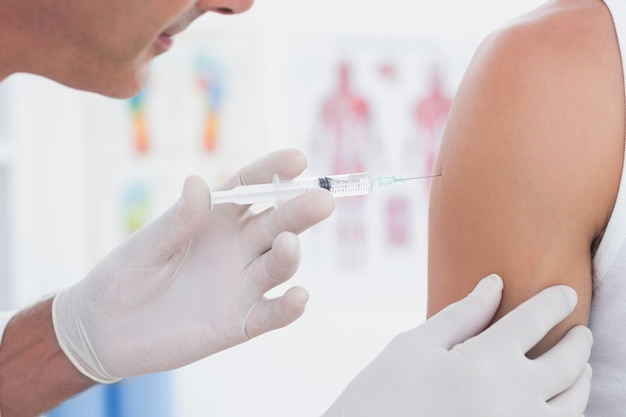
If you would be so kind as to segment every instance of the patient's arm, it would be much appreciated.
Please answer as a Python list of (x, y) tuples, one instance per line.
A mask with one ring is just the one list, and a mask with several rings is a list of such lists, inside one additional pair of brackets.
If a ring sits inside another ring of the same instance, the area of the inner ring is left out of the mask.
[(601, 1), (580, 0), (575, 2), (555, 1), (511, 23), (486, 39), (477, 52), (460, 87), (448, 120), (436, 169), (442, 175), (433, 181), (429, 219), (429, 269), (428, 314), (432, 315), (447, 305), (465, 296), (482, 277), (497, 272), (506, 282), (499, 317), (548, 285), (568, 284), (578, 292), (579, 303), (573, 315), (550, 333), (532, 354), (542, 352), (555, 343), (573, 324), (587, 324), (592, 290), (592, 254), (611, 213), (618, 187), (624, 153), (624, 88), (618, 49), (610, 14)]

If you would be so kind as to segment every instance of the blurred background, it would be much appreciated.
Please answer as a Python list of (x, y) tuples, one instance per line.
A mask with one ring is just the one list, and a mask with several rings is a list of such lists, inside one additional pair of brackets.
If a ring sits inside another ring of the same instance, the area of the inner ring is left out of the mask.
[[(32, 75), (14, 75), (0, 85), (0, 309), (21, 308), (81, 279), (101, 257), (136, 229), (155, 218), (178, 198), (185, 176), (198, 173), (214, 186), (246, 163), (276, 148), (296, 147), (309, 154), (308, 176), (370, 171), (378, 175), (430, 175), (440, 138), (453, 95), (479, 42), (502, 23), (542, 3), (536, 0), (440, 0), (436, 2), (396, 0), (259, 0), (249, 12), (236, 16), (206, 15), (177, 38), (173, 50), (155, 60), (147, 87), (131, 100), (115, 100), (75, 91)], [(422, 323), (425, 311), (427, 180), (378, 190), (373, 196), (341, 200), (332, 219), (302, 235), (303, 257), (301, 269), (289, 284), (305, 286), (312, 294), (305, 315), (293, 325), (173, 372), (130, 380), (107, 387), (96, 387), (51, 412), (50, 416), (147, 416), (294, 417), (320, 416), (355, 375), (380, 352), (394, 335)]]

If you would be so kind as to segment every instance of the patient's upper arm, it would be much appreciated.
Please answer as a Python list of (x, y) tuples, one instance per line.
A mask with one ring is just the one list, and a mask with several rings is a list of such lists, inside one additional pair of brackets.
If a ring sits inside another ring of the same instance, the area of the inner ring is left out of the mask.
[(429, 270), (428, 313), (432, 314), (469, 293), (478, 280), (491, 273), (500, 273), (505, 283), (503, 301), (497, 315), (501, 316), (545, 287), (555, 284), (568, 284), (578, 292), (579, 303), (574, 313), (551, 333), (533, 353), (538, 353), (553, 345), (573, 325), (587, 323), (590, 306), (592, 277), (592, 247), (608, 220), (617, 192), (623, 157), (623, 89), (615, 91), (616, 83), (621, 83), (620, 68), (609, 48), (596, 47), (563, 31), (522, 24), (505, 29), (489, 38), (477, 52), (458, 91), (443, 138), (436, 170), (442, 175), (433, 181), (429, 217)]

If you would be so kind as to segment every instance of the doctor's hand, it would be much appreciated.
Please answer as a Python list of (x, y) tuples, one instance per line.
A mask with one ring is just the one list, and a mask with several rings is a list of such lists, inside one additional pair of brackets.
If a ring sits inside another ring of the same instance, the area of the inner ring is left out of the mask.
[(324, 417), (407, 417), (411, 416), (448, 417), (580, 417), (583, 413), (589, 397), (591, 372), (588, 362), (592, 341), (590, 330), (582, 326), (574, 328), (552, 349), (533, 361), (524, 355), (555, 325), (570, 314), (577, 301), (576, 294), (570, 287), (558, 286), (546, 289), (511, 312), (485, 331), (500, 302), (502, 282), (496, 275), (483, 279), (468, 297), (448, 307), (417, 328), (397, 336), (348, 386)]
[[(53, 321), (59, 344), (73, 364), (85, 375), (98, 382), (113, 382), (121, 378), (174, 369), (190, 363), (264, 333), (290, 324), (303, 313), (309, 294), (300, 287), (289, 288), (280, 298), (268, 299), (263, 294), (293, 276), (299, 266), (300, 250), (297, 234), (328, 217), (334, 208), (334, 198), (324, 190), (315, 190), (255, 215), (245, 206), (223, 204), (211, 209), (210, 189), (199, 177), (191, 177), (186, 180), (181, 198), (158, 219), (136, 232), (107, 256), (79, 283), (55, 296), (53, 307)], [(271, 182), (275, 172), (281, 178), (290, 179), (300, 174), (306, 166), (306, 158), (297, 150), (286, 150), (273, 153), (246, 167), (224, 183), (220, 188), (229, 189), (239, 185)]]

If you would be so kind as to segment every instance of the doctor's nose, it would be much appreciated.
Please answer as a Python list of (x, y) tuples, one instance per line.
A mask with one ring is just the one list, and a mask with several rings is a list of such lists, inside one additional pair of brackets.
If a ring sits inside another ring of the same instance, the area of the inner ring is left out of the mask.
[(234, 14), (241, 13), (251, 8), (255, 0), (197, 0), (196, 6), (202, 13), (209, 12), (209, 11), (224, 14)]

